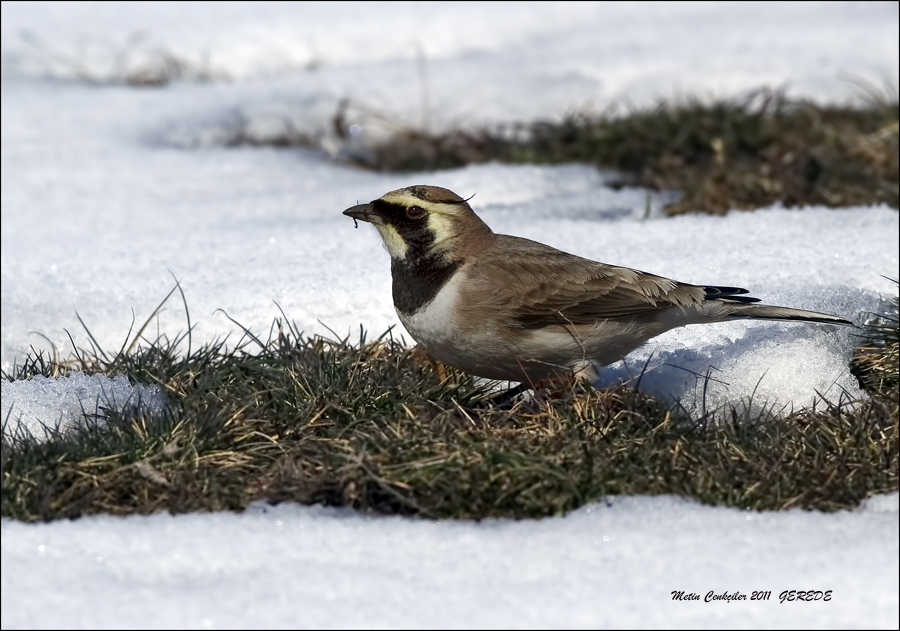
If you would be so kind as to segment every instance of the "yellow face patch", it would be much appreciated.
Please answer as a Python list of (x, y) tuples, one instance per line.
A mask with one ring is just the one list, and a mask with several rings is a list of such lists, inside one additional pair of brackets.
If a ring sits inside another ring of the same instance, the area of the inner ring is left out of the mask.
[[(407, 188), (385, 194), (381, 199), (385, 202), (405, 207), (419, 206), (428, 213), (427, 222), (427, 228), (433, 234), (434, 238), (430, 251), (442, 250), (449, 246), (447, 241), (458, 236), (457, 220), (458, 208), (454, 203), (437, 203), (424, 200), (410, 193)], [(388, 250), (394, 258), (404, 258), (408, 252), (408, 247), (396, 229), (387, 224), (382, 225), (376, 224)]]
[(403, 205), (406, 206), (425, 203), (423, 201), (410, 194), (406, 189), (400, 189), (385, 194), (380, 198), (385, 202)]
[(381, 223), (376, 223), (375, 226), (382, 238), (385, 246), (392, 258), (400, 259), (404, 259), (408, 250), (408, 246), (395, 228), (389, 224)]
[(434, 235), (434, 242), (433, 249), (442, 249), (445, 241), (454, 237), (458, 236), (459, 232), (455, 225), (454, 217), (443, 208), (444, 212), (429, 211), (428, 222), (428, 226)]

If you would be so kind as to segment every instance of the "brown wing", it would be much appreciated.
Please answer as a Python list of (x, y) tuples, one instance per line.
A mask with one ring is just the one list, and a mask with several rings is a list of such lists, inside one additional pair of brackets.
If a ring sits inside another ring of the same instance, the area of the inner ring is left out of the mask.
[(587, 324), (602, 319), (624, 318), (647, 314), (674, 306), (688, 306), (702, 302), (706, 293), (702, 287), (681, 283), (662, 277), (627, 268), (611, 266), (572, 255), (533, 241), (505, 235), (498, 235), (489, 257), (482, 258), (473, 268), (472, 280), (485, 277), (482, 273), (489, 270), (492, 286), (481, 288), (490, 292), (492, 302), (507, 306), (514, 314), (513, 318), (524, 328), (539, 328), (553, 324)]

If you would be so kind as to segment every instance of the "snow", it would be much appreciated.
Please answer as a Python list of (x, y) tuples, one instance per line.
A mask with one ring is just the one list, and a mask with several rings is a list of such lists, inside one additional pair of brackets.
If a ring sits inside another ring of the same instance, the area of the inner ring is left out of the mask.
[[(122, 374), (111, 378), (100, 374), (88, 376), (78, 372), (68, 376), (54, 379), (38, 375), (29, 381), (0, 382), (2, 393), (2, 419), (16, 419), (19, 426), (32, 436), (38, 438), (45, 437), (45, 430), (65, 430), (79, 424), (85, 415), (93, 419), (103, 415), (108, 408), (120, 410), (141, 407), (151, 414), (160, 414), (164, 409), (165, 400), (158, 385), (132, 385)], [(56, 417), (48, 416), (48, 410), (52, 410)]]
[[(437, 522), (395, 517), (364, 517), (342, 508), (254, 505), (242, 515), (229, 514), (95, 518), (31, 526), (4, 520), (0, 534), (3, 558), (2, 621), (4, 628), (40, 627), (245, 628), (351, 628), (360, 627), (451, 628), (759, 627), (864, 628), (895, 626), (898, 607), (898, 494), (881, 501), (890, 507), (824, 515), (797, 510), (778, 513), (707, 507), (678, 497), (617, 497), (577, 510), (564, 517), (532, 521)], [(780, 593), (794, 590), (831, 592), (831, 601), (780, 603)], [(703, 602), (709, 592), (746, 595), (747, 600)], [(699, 594), (701, 601), (672, 600), (672, 591)], [(754, 591), (771, 591), (768, 601), (749, 601)]]
[[(885, 208), (769, 209), (718, 216), (661, 217), (667, 196), (644, 191), (604, 187), (609, 175), (584, 166), (479, 165), (451, 171), (413, 174), (374, 173), (336, 165), (322, 151), (227, 147), (223, 142), (239, 124), (261, 137), (287, 124), (326, 141), (340, 98), (352, 99), (350, 115), (368, 137), (386, 132), (362, 105), (414, 126), (427, 118), (432, 128), (559, 116), (574, 109), (648, 103), (681, 95), (733, 95), (765, 84), (824, 102), (846, 102), (860, 95), (859, 83), (898, 85), (900, 46), (897, 3), (539, 3), (511, 10), (506, 3), (375, 4), (4, 2), (0, 7), (2, 220), (0, 361), (7, 372), (32, 346), (49, 351), (46, 335), (64, 356), (88, 341), (76, 311), (105, 350), (120, 349), (134, 317), (140, 326), (179, 278), (198, 341), (239, 332), (217, 308), (256, 332), (267, 331), (280, 306), (306, 333), (355, 332), (361, 322), (374, 335), (398, 323), (391, 304), (388, 256), (368, 225), (356, 230), (341, 210), (411, 183), (441, 185), (466, 196), (495, 231), (532, 238), (583, 256), (697, 283), (743, 286), (768, 303), (828, 312), (856, 321), (880, 307), (898, 267), (898, 212)], [(366, 517), (346, 511), (286, 505), (233, 514), (104, 518), (38, 525), (2, 521), (2, 627), (223, 626), (782, 626), (897, 627), (897, 493), (850, 513), (747, 513), (670, 498), (617, 498), (539, 522), (454, 523)], [(673, 330), (602, 373), (605, 383), (637, 374), (650, 359), (640, 387), (693, 408), (749, 401), (795, 407), (808, 404), (818, 390), (834, 398), (861, 394), (846, 368), (854, 332), (804, 324), (738, 322)], [(81, 405), (91, 411), (104, 393), (159, 404), (154, 394), (102, 376), (3, 384), (3, 415), (28, 426), (76, 422)], [(178, 81), (158, 90), (124, 86), (122, 76), (158, 62), (160, 49), (208, 73), (213, 82)], [(771, 602), (672, 602), (671, 590), (709, 592), (772, 590)], [(185, 308), (173, 298), (149, 329), (172, 337), (186, 328)], [(831, 602), (778, 604), (778, 593), (792, 589), (834, 590)], [(423, 114), (418, 55), (425, 61), (430, 109)], [(704, 398), (701, 378), (713, 376)]]

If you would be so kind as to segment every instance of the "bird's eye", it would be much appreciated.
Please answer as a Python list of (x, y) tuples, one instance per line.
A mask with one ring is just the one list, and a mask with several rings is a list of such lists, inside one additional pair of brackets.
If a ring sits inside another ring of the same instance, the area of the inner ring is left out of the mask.
[(408, 218), (413, 220), (422, 218), (426, 215), (426, 211), (422, 207), (413, 205), (407, 208), (406, 213)]

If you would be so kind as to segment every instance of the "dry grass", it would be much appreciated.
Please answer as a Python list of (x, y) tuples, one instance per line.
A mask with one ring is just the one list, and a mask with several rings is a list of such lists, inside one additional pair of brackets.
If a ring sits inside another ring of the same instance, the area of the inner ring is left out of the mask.
[(682, 198), (665, 209), (668, 214), (698, 211), (720, 214), (732, 209), (753, 209), (779, 202), (786, 206), (819, 205), (837, 207), (883, 203), (898, 208), (898, 104), (895, 94), (872, 94), (857, 106), (822, 106), (809, 101), (788, 99), (783, 93), (762, 89), (741, 98), (711, 102), (690, 100), (623, 112), (574, 113), (557, 122), (520, 123), (473, 130), (459, 129), (431, 135), (414, 129), (402, 130), (375, 147), (366, 165), (383, 170), (415, 171), (450, 168), (492, 160), (543, 164), (581, 162), (621, 172), (620, 184), (681, 191)]
[(714, 101), (695, 99), (659, 103), (651, 108), (572, 113), (555, 120), (511, 123), (470, 128), (456, 128), (436, 133), (391, 118), (383, 113), (345, 99), (339, 103), (329, 133), (301, 132), (288, 116), (276, 131), (260, 135), (247, 120), (239, 120), (223, 134), (223, 143), (233, 146), (318, 147), (337, 160), (360, 167), (385, 171), (433, 171), (492, 161), (541, 164), (586, 163), (619, 173), (612, 186), (634, 186), (681, 192), (680, 198), (664, 209), (669, 215), (690, 212), (724, 213), (732, 209), (750, 210), (778, 203), (788, 207), (812, 205), (835, 207), (880, 204), (900, 208), (900, 144), (898, 138), (900, 111), (895, 90), (869, 88), (855, 105), (822, 105), (806, 100), (788, 98), (783, 92), (766, 89), (754, 90), (742, 97)]
[(34, 354), (6, 380), (78, 370), (125, 374), (134, 382), (160, 385), (169, 397), (165, 414), (106, 409), (76, 430), (37, 438), (4, 427), (2, 445), (2, 516), (31, 522), (96, 514), (241, 510), (256, 500), (347, 505), (366, 512), (397, 513), (436, 518), (536, 517), (560, 514), (609, 494), (677, 494), (713, 504), (760, 509), (803, 508), (829, 510), (852, 507), (871, 494), (898, 490), (898, 389), (857, 402), (820, 400), (814, 407), (782, 416), (745, 405), (720, 409), (699, 418), (687, 418), (625, 385), (604, 391), (570, 387), (523, 396), (504, 408), (490, 403), (491, 391), (471, 376), (439, 368), (415, 349), (406, 348), (388, 334), (371, 342), (361, 333), (358, 343), (306, 337), (280, 319), (265, 342), (248, 333), (234, 349), (217, 342), (181, 354), (185, 338), (140, 344), (109, 357), (93, 348), (64, 363)]
[(896, 391), (900, 383), (900, 367), (897, 362), (900, 358), (900, 335), (898, 335), (898, 311), (900, 311), (900, 302), (895, 295), (889, 302), (885, 313), (875, 315), (866, 327), (864, 340), (855, 350), (850, 366), (851, 370), (865, 390), (884, 396)]

